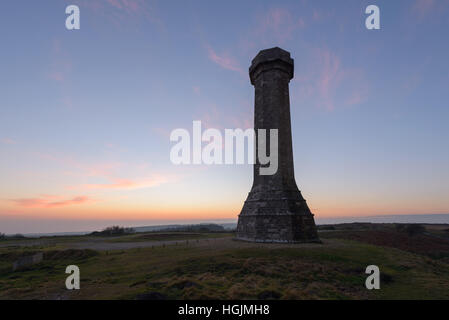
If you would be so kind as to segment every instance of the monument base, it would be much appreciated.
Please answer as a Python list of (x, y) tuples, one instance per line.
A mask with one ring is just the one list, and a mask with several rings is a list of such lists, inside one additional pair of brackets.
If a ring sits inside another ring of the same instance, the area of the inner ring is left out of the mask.
[(261, 214), (239, 214), (237, 230), (235, 239), (244, 241), (270, 243), (304, 243), (308, 242), (321, 243), (318, 237), (314, 220), (312, 214)]

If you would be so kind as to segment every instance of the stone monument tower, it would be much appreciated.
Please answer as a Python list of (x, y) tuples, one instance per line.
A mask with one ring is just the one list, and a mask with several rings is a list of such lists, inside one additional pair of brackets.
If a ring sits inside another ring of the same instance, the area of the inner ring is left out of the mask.
[[(294, 176), (291, 127), (289, 93), (289, 82), (293, 78), (294, 62), (289, 52), (276, 47), (270, 49), (262, 50), (253, 60), (249, 72), (251, 83), (255, 88), (255, 115), (254, 128), (256, 132), (256, 148), (258, 148), (257, 137), (257, 129), (266, 129), (267, 134), (270, 129), (278, 129), (278, 171), (272, 175), (260, 175), (259, 170), (260, 164), (257, 158), (254, 167), (254, 179), (252, 188), (239, 215), (236, 239), (260, 242), (319, 242), (313, 215), (297, 187)], [(267, 138), (269, 144), (269, 134)]]

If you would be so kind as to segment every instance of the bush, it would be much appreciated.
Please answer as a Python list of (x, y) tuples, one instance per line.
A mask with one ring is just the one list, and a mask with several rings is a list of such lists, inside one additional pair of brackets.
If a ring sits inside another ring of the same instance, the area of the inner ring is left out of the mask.
[(6, 235), (5, 234), (0, 232), (0, 240), (2, 240), (6, 238)]
[(331, 225), (321, 225), (323, 226), (318, 226), (318, 230), (336, 230), (335, 226)]
[(7, 236), (8, 239), (12, 240), (16, 240), (25, 239), (26, 237), (24, 235), (20, 234), (15, 234), (13, 235)]
[(421, 234), (425, 232), (425, 227), (419, 224), (410, 224), (405, 227), (405, 231), (409, 236), (413, 236), (419, 234)]
[(93, 232), (91, 235), (100, 236), (118, 236), (123, 235), (130, 234), (135, 232), (135, 230), (131, 228), (128, 228), (117, 226), (106, 227), (103, 231), (98, 232), (98, 231)]

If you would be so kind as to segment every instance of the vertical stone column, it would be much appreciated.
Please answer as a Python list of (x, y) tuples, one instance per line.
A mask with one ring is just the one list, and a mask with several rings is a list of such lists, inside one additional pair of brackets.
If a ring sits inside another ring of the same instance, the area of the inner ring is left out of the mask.
[[(251, 83), (255, 88), (255, 118), (254, 127), (256, 135), (256, 157), (258, 154), (257, 129), (267, 129), (267, 141), (269, 141), (269, 129), (278, 129), (278, 171), (272, 175), (260, 175), (260, 165), (258, 160), (254, 166), (254, 176), (253, 185), (241, 212), (239, 216), (237, 231), (237, 239), (260, 242), (314, 242), (319, 241), (313, 216), (300, 192), (297, 187), (294, 176), (289, 93), (289, 82), (293, 78), (294, 62), (289, 53), (277, 47), (261, 51), (253, 60), (249, 72)], [(270, 147), (266, 147), (267, 153)]]

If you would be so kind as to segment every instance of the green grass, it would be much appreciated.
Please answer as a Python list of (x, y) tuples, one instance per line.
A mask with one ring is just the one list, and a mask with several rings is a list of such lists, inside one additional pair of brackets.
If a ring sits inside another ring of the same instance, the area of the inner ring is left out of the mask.
[[(134, 299), (139, 293), (158, 292), (170, 299), (256, 299), (264, 292), (271, 291), (279, 293), (281, 299), (449, 299), (449, 265), (442, 261), (392, 248), (380, 247), (349, 240), (329, 239), (323, 245), (315, 244), (301, 246), (248, 244), (227, 239), (221, 240), (212, 240), (179, 244), (121, 251), (103, 251), (93, 255), (76, 253), (68, 254), (53, 254), (54, 259), (48, 259), (28, 270), (12, 273), (10, 269), (12, 257), (0, 260), (0, 299)], [(384, 279), (381, 283), (381, 290), (368, 290), (363, 286), (366, 278), (365, 267), (373, 263), (379, 266)], [(81, 290), (69, 291), (65, 289), (65, 267), (70, 264), (79, 265), (81, 272)], [(34, 251), (29, 249), (13, 249), (1, 248), (0, 254), (24, 254)]]

